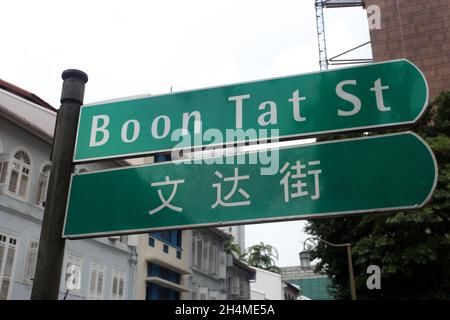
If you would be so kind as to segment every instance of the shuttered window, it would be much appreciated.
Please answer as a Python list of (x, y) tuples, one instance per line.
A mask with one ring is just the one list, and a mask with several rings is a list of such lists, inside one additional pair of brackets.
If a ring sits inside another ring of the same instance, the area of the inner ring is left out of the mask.
[(41, 170), (39, 178), (38, 187), (36, 198), (36, 204), (40, 206), (45, 207), (45, 202), (47, 193), (49, 177), (51, 168), (49, 164), (48, 164), (44, 166), (43, 166), (42, 170)]
[(9, 296), (13, 282), (12, 275), (13, 277), (13, 270), (17, 247), (17, 239), (0, 233), (0, 300), (5, 300), (9, 298)]
[(25, 281), (30, 282), (32, 282), (34, 278), (36, 264), (38, 251), (38, 241), (30, 241), (28, 251), (26, 266), (25, 271)]
[(209, 272), (209, 267), (210, 263), (209, 256), (210, 242), (208, 238), (207, 237), (204, 241), (203, 246), (203, 270), (207, 272)]
[(1, 161), (0, 164), (0, 183), (4, 183), (6, 180), (7, 173), (8, 167), (8, 161)]
[(90, 274), (89, 291), (88, 295), (88, 299), (93, 300), (100, 300), (104, 298), (104, 279), (105, 267), (102, 265), (96, 263), (92, 263), (91, 265)]
[(124, 289), (125, 277), (125, 273), (118, 270), (114, 270), (113, 273), (112, 294), (112, 299), (116, 300), (120, 300), (124, 299)]
[(24, 150), (20, 150), (15, 153), (13, 158), (11, 160), (11, 169), (8, 187), (8, 190), (13, 194), (21, 198), (26, 199), (27, 195), (28, 186), (31, 167), (31, 161), (29, 156)]

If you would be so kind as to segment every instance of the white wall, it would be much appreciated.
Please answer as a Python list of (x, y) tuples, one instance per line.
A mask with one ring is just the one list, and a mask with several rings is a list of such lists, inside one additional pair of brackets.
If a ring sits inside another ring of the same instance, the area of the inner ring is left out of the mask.
[(256, 270), (256, 281), (251, 283), (250, 282), (251, 294), (251, 300), (257, 300), (262, 299), (262, 295), (265, 294), (265, 299), (270, 300), (283, 300), (282, 287), (282, 282), (281, 275), (271, 272), (257, 268), (253, 268)]

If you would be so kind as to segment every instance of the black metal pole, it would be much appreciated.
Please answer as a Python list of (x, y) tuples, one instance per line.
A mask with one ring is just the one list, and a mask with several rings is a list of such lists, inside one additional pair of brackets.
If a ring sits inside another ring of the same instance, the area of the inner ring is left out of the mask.
[(63, 227), (71, 173), (73, 168), (72, 162), (80, 107), (83, 103), (85, 84), (88, 80), (88, 76), (82, 71), (72, 69), (62, 72), (63, 83), (61, 97), (61, 106), (58, 112), (51, 156), (52, 164), (42, 225), (35, 273), (31, 296), (32, 300), (58, 300), (61, 274), (64, 255), (65, 241), (62, 237), (62, 231)]

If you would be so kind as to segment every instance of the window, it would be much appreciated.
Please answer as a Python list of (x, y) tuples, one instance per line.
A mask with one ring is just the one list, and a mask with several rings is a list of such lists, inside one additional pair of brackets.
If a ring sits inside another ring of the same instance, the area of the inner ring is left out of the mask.
[(196, 267), (200, 269), (202, 268), (202, 261), (203, 247), (203, 243), (202, 239), (198, 236), (196, 240)]
[(69, 289), (66, 287), (67, 282), (71, 276), (75, 276), (75, 281), (73, 282), (77, 284), (74, 286), (78, 289), (73, 289), (70, 291), (79, 291), (80, 289), (81, 277), (82, 259), (80, 257), (76, 257), (71, 255), (67, 255), (69, 256), (66, 256), (66, 261), (64, 270), (65, 274), (64, 279), (64, 290), (65, 290)]
[(105, 267), (102, 265), (96, 263), (92, 263), (91, 265), (90, 274), (90, 279), (89, 288), (88, 299), (93, 300), (98, 300), (103, 299), (104, 285), (104, 279)]
[(245, 280), (241, 278), (239, 281), (240, 281), (240, 287), (239, 285), (240, 292), (239, 294), (240, 298), (245, 299), (247, 298), (247, 288), (248, 284)]
[(177, 251), (176, 254), (177, 259), (181, 259), (182, 255), (182, 252), (181, 251)]
[(124, 289), (125, 273), (118, 270), (113, 270), (112, 294), (112, 299), (115, 300), (122, 300), (124, 297)]
[(192, 238), (192, 255), (191, 253), (192, 259), (192, 264), (193, 266), (197, 266), (197, 246), (198, 234), (195, 232), (194, 231)]
[(155, 242), (154, 237), (153, 239), (150, 235), (149, 238), (148, 242), (149, 246), (154, 247), (155, 246)]
[(231, 293), (234, 295), (239, 295), (240, 293), (240, 282), (238, 277), (234, 276), (231, 279)]
[(31, 167), (31, 161), (29, 156), (26, 152), (22, 150), (18, 150), (14, 155), (11, 160), (11, 166), (9, 179), (8, 190), (13, 194), (21, 198), (26, 199)]
[(209, 265), (210, 261), (209, 258), (210, 242), (208, 238), (205, 238), (205, 240), (203, 244), (203, 268), (207, 273), (209, 270)]
[(164, 244), (163, 247), (163, 251), (164, 253), (168, 253), (169, 252), (169, 248), (168, 245)]
[(219, 251), (218, 254), (219, 261), (218, 272), (218, 277), (221, 279), (225, 279), (226, 277), (226, 253), (223, 251)]
[(0, 161), (0, 183), (4, 183), (6, 180), (7, 173), (8, 167), (8, 161), (6, 160), (2, 160), (4, 161)]
[(208, 296), (208, 288), (206, 287), (199, 287), (199, 300), (207, 300)]
[(28, 254), (27, 259), (25, 271), (25, 277), (24, 277), (26, 282), (32, 282), (34, 278), (36, 264), (38, 251), (38, 241), (30, 241), (28, 250)]
[(17, 246), (17, 239), (0, 233), (0, 300), (4, 300), (8, 299), (11, 287), (13, 274), (13, 269)]
[(166, 288), (156, 284), (152, 283), (147, 283), (146, 298), (146, 300), (179, 300), (180, 298), (180, 294), (179, 292), (172, 289)]
[(182, 231), (178, 230), (174, 230), (176, 231), (171, 231), (155, 232), (150, 234), (151, 236), (160, 240), (174, 247), (178, 247), (181, 248), (182, 243)]
[(51, 167), (50, 164), (45, 164), (41, 169), (39, 178), (37, 194), (36, 199), (36, 204), (40, 206), (45, 207), (46, 196), (47, 194), (48, 184), (50, 172)]
[(209, 273), (214, 275), (214, 274), (218, 273), (216, 271), (217, 261), (218, 257), (217, 259), (218, 250), (216, 242), (212, 242), (211, 246), (210, 247), (209, 260), (210, 258), (209, 265)]
[(179, 273), (154, 263), (148, 263), (147, 266), (147, 276), (150, 277), (158, 277), (177, 284), (180, 284), (181, 278)]
[(198, 284), (197, 286), (194, 282), (192, 285), (191, 300), (197, 300), (197, 298)]

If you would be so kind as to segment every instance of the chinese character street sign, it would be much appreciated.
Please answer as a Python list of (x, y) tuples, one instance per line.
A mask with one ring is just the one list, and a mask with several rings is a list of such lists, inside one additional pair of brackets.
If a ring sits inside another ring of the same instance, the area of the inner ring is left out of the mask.
[[(72, 175), (63, 238), (78, 238), (161, 230), (190, 228), (202, 226), (215, 226), (315, 218), (319, 217), (413, 209), (423, 206), (430, 198), (437, 182), (437, 166), (434, 156), (428, 146), (416, 134), (408, 132), (388, 135), (333, 141), (284, 148), (277, 150), (241, 154), (239, 165), (237, 156), (230, 156), (204, 159), (202, 164), (187, 161), (171, 162)], [(265, 166), (276, 167), (273, 175), (263, 175), (261, 169)]]
[[(424, 112), (428, 101), (428, 89), (426, 79), (420, 70), (408, 60), (403, 59), (366, 65), (224, 86), (176, 93), (104, 102), (82, 106), (80, 113), (75, 151), (74, 162), (81, 162), (122, 157), (130, 157), (201, 145), (222, 145), (240, 141), (254, 141), (268, 138), (260, 135), (260, 130), (270, 131), (269, 138), (288, 138), (314, 136), (335, 132), (362, 131), (375, 128), (412, 125), (417, 122)], [(235, 136), (236, 130), (242, 130), (242, 135)], [(214, 139), (211, 139), (211, 130), (215, 130)]]

